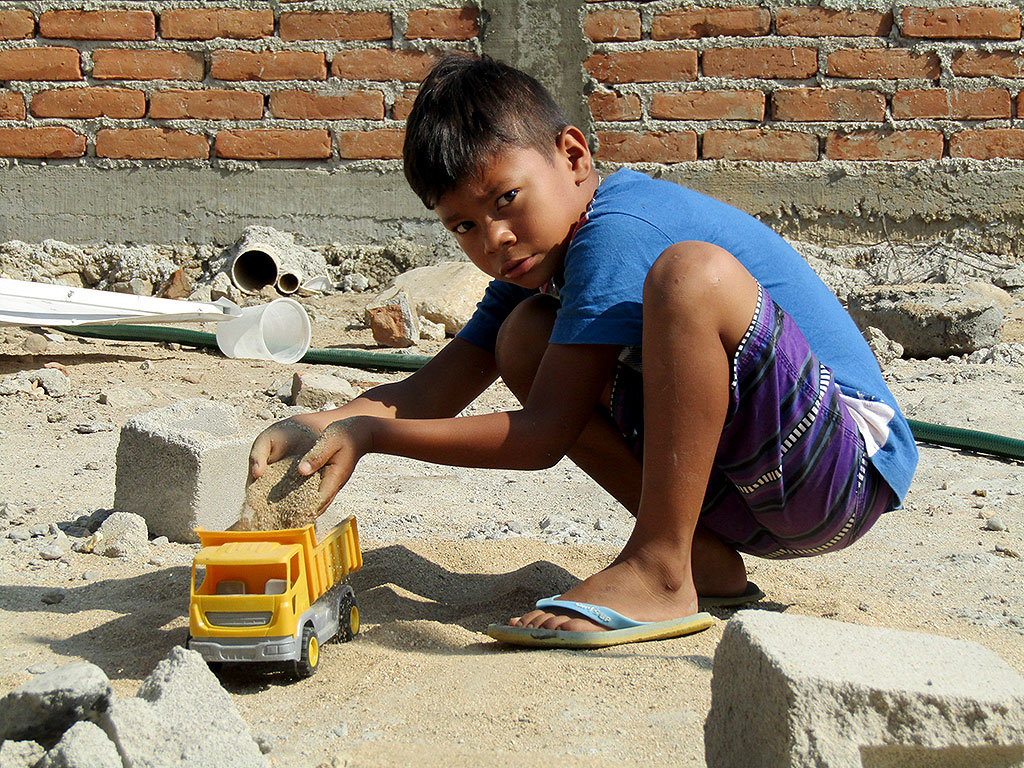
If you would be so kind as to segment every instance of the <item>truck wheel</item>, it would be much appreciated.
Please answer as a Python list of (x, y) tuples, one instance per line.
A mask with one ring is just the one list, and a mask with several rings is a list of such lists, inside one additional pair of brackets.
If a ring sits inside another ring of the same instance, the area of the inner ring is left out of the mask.
[(301, 639), (301, 647), (300, 658), (294, 662), (294, 671), (296, 676), (300, 678), (307, 678), (314, 674), (318, 666), (320, 649), (312, 624), (307, 624), (303, 629)]
[(359, 631), (359, 614), (354, 595), (346, 594), (341, 598), (339, 608), (339, 624), (338, 639), (342, 642), (347, 642), (352, 640)]

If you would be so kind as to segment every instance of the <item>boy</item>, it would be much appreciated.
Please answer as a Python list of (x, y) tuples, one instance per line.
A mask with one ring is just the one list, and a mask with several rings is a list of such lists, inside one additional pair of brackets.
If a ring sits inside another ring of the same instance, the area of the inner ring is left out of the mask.
[[(807, 556), (848, 546), (903, 498), (917, 462), (914, 441), (869, 349), (841, 305), (792, 248), (749, 215), (686, 189), (624, 169), (600, 181), (583, 134), (566, 120), (547, 92), (530, 77), (501, 63), (449, 54), (425, 78), (408, 120), (404, 156), (406, 178), (428, 208), (434, 209), (471, 261), (494, 279), (467, 327), (422, 369), (398, 383), (377, 387), (336, 411), (301, 415), (272, 426), (256, 439), (251, 456), (252, 477), (283, 455), (306, 451), (303, 474), (325, 467), (320, 489), (324, 508), (348, 479), (360, 457), (374, 451), (452, 465), (522, 469), (548, 468), (566, 454), (636, 516), (635, 528), (621, 553), (607, 568), (490, 633), (506, 642), (584, 647), (680, 635), (709, 626), (697, 604), (739, 604), (762, 596), (748, 581), (740, 552), (771, 558)], [(500, 374), (523, 405), (517, 411), (453, 418)]]

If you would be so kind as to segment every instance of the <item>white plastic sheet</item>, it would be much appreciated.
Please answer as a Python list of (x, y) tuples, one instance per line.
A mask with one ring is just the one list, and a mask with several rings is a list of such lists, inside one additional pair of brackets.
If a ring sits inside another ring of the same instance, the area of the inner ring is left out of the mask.
[(240, 308), (224, 297), (214, 302), (195, 302), (140, 296), (88, 289), (0, 278), (0, 325), (41, 326), (58, 326), (177, 323), (182, 322), (218, 322), (241, 316)]

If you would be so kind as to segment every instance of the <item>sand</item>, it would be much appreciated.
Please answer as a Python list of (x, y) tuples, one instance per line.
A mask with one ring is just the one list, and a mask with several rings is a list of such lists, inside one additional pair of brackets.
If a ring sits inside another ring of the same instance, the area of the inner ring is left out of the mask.
[[(325, 645), (318, 674), (296, 684), (273, 672), (242, 667), (224, 669), (222, 682), (277, 766), (452, 766), (565, 764), (595, 766), (700, 766), (714, 652), (731, 611), (715, 611), (716, 625), (692, 637), (592, 652), (508, 650), (489, 640), (484, 630), (609, 563), (631, 529), (629, 515), (567, 460), (541, 472), (489, 471), (433, 466), (391, 457), (369, 456), (317, 525), (322, 530), (355, 513), (363, 536), (364, 568), (353, 577), (363, 628), (353, 643)], [(1018, 673), (1024, 674), (1024, 559), (1024, 488), (1022, 464), (940, 448), (922, 447), (921, 466), (904, 509), (888, 514), (853, 548), (826, 556), (786, 562), (748, 560), (752, 578), (768, 593), (762, 609), (970, 639), (996, 652)], [(73, 392), (62, 400), (23, 395), (0, 398), (0, 447), (10, 459), (0, 464), (0, 498), (20, 505), (13, 531), (53, 522), (66, 526), (82, 514), (112, 505), (117, 427), (137, 413), (186, 397), (209, 397), (235, 405), (251, 435), (292, 411), (264, 393), (302, 367), (222, 359), (211, 354), (144, 343), (52, 343), (45, 355), (22, 358), (23, 330), (0, 332), (0, 375), (59, 362), (70, 372)], [(153, 545), (148, 557), (132, 561), (71, 552), (64, 560), (44, 561), (36, 553), (45, 536), (18, 543), (0, 534), (0, 695), (29, 680), (35, 671), (81, 659), (99, 664), (121, 695), (133, 695), (139, 683), (185, 634), (189, 568), (196, 547), (172, 543)], [(1024, 367), (933, 361), (898, 361), (886, 374), (895, 395), (912, 417), (1020, 437), (1024, 417)], [(372, 345), (353, 300), (333, 297), (313, 301), (315, 346)], [(98, 403), (99, 393), (117, 387), (142, 388), (152, 400), (118, 407)], [(495, 385), (472, 411), (512, 406), (508, 391)], [(325, 367), (364, 388), (382, 376)], [(79, 435), (74, 425), (84, 421), (111, 424), (112, 430)], [(65, 598), (50, 606), (41, 597), (58, 588)], [(998, 519), (1006, 530), (990, 530), (989, 519)]]
[(304, 477), (298, 473), (298, 466), (302, 458), (302, 454), (286, 456), (269, 465), (261, 476), (247, 485), (245, 503), (236, 530), (270, 530), (303, 527), (315, 522), (318, 516), (320, 471)]

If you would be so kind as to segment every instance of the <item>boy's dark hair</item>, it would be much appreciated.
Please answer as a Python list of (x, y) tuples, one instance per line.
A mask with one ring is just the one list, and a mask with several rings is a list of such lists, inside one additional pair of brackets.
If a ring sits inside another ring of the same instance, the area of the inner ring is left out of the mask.
[(557, 137), (568, 121), (547, 90), (527, 74), (487, 57), (475, 59), (463, 54), (450, 53), (443, 56), (422, 83), (408, 118), (403, 153), (405, 175), (411, 187), (429, 209), (433, 209), (442, 196), (472, 174), (479, 172), (490, 155), (506, 147), (529, 147), (545, 153), (552, 151)]

